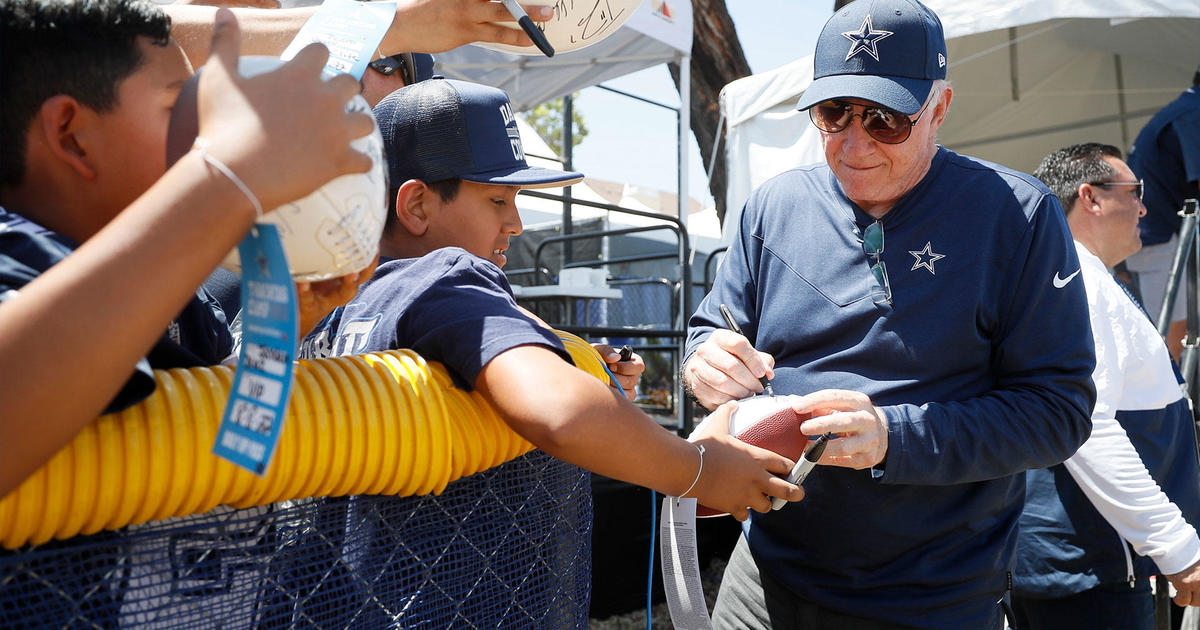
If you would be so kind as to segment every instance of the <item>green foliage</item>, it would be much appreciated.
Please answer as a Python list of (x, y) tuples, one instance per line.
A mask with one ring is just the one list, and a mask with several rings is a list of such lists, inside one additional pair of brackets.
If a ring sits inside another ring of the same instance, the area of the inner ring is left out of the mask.
[[(563, 152), (563, 100), (562, 98), (540, 104), (525, 114), (525, 119), (556, 152)], [(578, 146), (587, 135), (588, 130), (577, 103), (572, 109), (572, 147)], [(577, 100), (578, 92), (571, 96)]]

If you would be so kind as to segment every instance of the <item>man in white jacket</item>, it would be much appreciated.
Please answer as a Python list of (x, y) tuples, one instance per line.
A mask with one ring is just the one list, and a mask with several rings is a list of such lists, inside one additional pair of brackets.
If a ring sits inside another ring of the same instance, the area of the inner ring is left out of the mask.
[[(1109, 269), (1141, 247), (1138, 223), (1146, 211), (1141, 201), (1142, 187), (1115, 147), (1093, 143), (1068, 146), (1047, 156), (1034, 173), (1060, 197), (1075, 243), (1087, 294), (1097, 362), (1093, 378), (1097, 391), (1092, 434), (1076, 454), (1061, 465), (1027, 472), (1027, 503), (1022, 516), (1013, 598), (1016, 627), (1022, 630), (1081, 628), (1152, 629), (1154, 624), (1153, 605), (1148, 579), (1156, 567), (1178, 590), (1176, 604), (1200, 606), (1200, 540), (1193, 525), (1200, 516), (1200, 477), (1191, 412), (1165, 345), (1143, 310), (1111, 275)], [(1055, 277), (1050, 285), (1059, 288), (1071, 279)]]

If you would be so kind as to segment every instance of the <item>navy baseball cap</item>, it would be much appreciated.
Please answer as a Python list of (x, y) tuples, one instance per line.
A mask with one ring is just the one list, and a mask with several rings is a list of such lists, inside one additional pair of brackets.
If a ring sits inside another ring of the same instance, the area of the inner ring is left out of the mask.
[(582, 173), (528, 166), (509, 98), (503, 90), (468, 82), (435, 77), (395, 91), (378, 103), (373, 110), (382, 134), (392, 190), (411, 178), (429, 183), (458, 178), (472, 182), (535, 188), (566, 186), (582, 181)]
[(823, 27), (816, 46), (814, 58), (814, 80), (798, 102), (798, 109), (805, 110), (823, 101), (842, 98), (857, 98), (873, 102), (911, 116), (921, 109), (936, 79), (945, 79), (948, 62), (945, 39), (941, 23), (936, 14), (916, 0), (856, 0), (835, 13)]

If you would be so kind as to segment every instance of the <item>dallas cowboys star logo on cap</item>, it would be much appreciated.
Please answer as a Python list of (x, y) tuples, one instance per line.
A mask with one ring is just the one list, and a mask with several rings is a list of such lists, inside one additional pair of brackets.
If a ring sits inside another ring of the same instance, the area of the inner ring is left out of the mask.
[(870, 15), (866, 15), (858, 31), (848, 31), (840, 34), (852, 42), (850, 49), (845, 58), (845, 62), (858, 53), (864, 51), (877, 61), (880, 61), (877, 46), (879, 41), (893, 35), (892, 31), (874, 30)]

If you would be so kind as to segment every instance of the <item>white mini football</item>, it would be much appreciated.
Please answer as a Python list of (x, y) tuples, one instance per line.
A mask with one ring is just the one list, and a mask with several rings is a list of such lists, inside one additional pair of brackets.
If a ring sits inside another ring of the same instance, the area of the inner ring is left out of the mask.
[[(357, 272), (368, 266), (376, 256), (387, 212), (385, 163), (380, 131), (376, 123), (370, 134), (354, 140), (350, 145), (371, 157), (373, 164), (368, 172), (342, 176), (329, 181), (308, 196), (264, 213), (257, 223), (277, 226), (292, 277), (297, 282), (319, 281)], [(168, 139), (168, 165), (190, 147), (197, 133), (195, 76), (182, 91), (172, 116)], [(239, 59), (239, 72), (244, 76), (252, 76), (273, 70), (283, 64), (281, 59), (270, 57), (248, 56)], [(236, 247), (221, 261), (221, 266), (236, 272), (242, 269)], [(347, 104), (347, 111), (362, 111), (371, 114), (371, 109), (360, 95), (355, 95)], [(281, 175), (287, 171), (287, 156), (279, 156), (278, 167)]]

